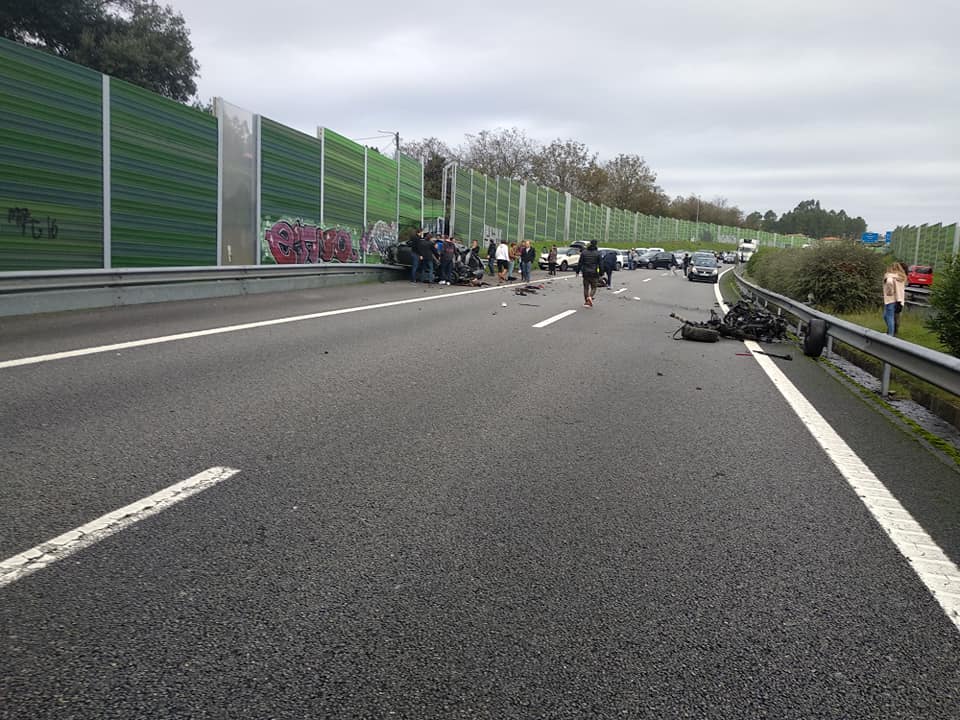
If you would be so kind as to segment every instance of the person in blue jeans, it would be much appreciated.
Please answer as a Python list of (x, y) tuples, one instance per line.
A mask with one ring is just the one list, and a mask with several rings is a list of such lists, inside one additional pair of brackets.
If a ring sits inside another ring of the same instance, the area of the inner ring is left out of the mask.
[(884, 307), (883, 316), (887, 329), (887, 335), (896, 336), (899, 329), (899, 316), (903, 309), (905, 298), (905, 290), (907, 275), (901, 263), (893, 263), (887, 268), (883, 280), (883, 299)]
[(418, 280), (418, 274), (421, 262), (420, 251), (420, 243), (424, 233), (423, 229), (419, 228), (415, 236), (408, 242), (411, 249), (411, 271), (410, 280), (415, 284)]
[(535, 258), (536, 252), (529, 240), (525, 240), (520, 253), (520, 260), (521, 278), (523, 282), (529, 283), (531, 280), (531, 274), (532, 264)]
[(422, 282), (429, 283), (434, 283), (434, 244), (432, 236), (429, 232), (421, 235), (417, 238), (416, 245), (414, 249), (414, 255), (419, 256), (420, 278)]

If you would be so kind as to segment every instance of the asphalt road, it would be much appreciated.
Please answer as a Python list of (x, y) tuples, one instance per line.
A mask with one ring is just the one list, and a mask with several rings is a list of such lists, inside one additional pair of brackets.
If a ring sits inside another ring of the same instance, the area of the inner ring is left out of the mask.
[[(741, 343), (702, 344), (675, 340), (671, 312), (704, 320), (714, 303), (714, 289), (661, 271), (618, 272), (593, 309), (582, 308), (578, 281), (568, 275), (525, 297), (503, 287), (476, 292), (399, 283), (0, 320), (0, 365), (4, 360), (377, 304), (381, 307), (0, 369), (0, 561), (213, 466), (235, 467), (237, 475), (0, 590), (0, 718), (960, 718), (960, 633), (801, 422)], [(960, 557), (960, 475), (795, 348), (777, 348), (795, 359), (776, 363), (956, 563)], [(566, 310), (577, 311), (541, 329), (531, 326)]]

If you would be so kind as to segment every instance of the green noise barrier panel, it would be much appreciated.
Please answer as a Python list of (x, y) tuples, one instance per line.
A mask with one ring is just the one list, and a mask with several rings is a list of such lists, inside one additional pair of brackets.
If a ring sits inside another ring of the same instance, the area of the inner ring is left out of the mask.
[(318, 139), (289, 128), (266, 118), (261, 118), (261, 222), (272, 222), (282, 218), (299, 219), (306, 224), (318, 225), (320, 221), (320, 189), (321, 143)]
[(217, 264), (217, 120), (212, 116), (125, 82), (111, 79), (111, 167), (112, 267), (200, 266)]
[(527, 182), (526, 187), (526, 201), (520, 240), (528, 239), (533, 240), (535, 236), (536, 228), (536, 219), (538, 195), (539, 188), (534, 182)]
[(471, 217), (470, 230), (469, 235), (461, 239), (467, 242), (468, 245), (471, 240), (483, 241), (484, 225), (487, 177), (477, 172), (474, 176), (472, 195)]
[[(495, 178), (487, 178), (486, 185), (486, 208), (484, 216), (484, 225), (491, 229), (495, 232), (499, 226), (498, 219), (498, 204), (499, 200), (498, 185), (498, 180)], [(480, 239), (481, 245), (487, 238), (485, 237)]]
[(455, 175), (454, 199), (455, 207), (455, 214), (453, 220), (454, 225), (450, 230), (451, 234), (464, 238), (469, 234), (471, 203), (471, 179), (473, 174), (472, 170), (457, 167)]
[[(422, 181), (422, 167), (419, 160), (400, 154), (400, 181), (399, 194), (400, 210), (399, 229), (420, 227), (423, 221), (422, 214), (429, 218), (425, 207), (421, 211), (421, 200), (423, 196)], [(441, 210), (439, 214), (432, 217), (443, 217), (445, 213)]]
[(397, 219), (397, 174), (398, 170), (396, 162), (382, 155), (378, 151), (367, 149), (367, 202), (366, 225), (380, 221), (391, 223), (395, 223)]
[(323, 218), (325, 229), (339, 226), (352, 233), (360, 231), (363, 225), (364, 215), (364, 148), (351, 140), (324, 127), (323, 134), (324, 139)]
[(102, 82), (100, 73), (0, 38), (0, 272), (86, 268), (103, 267)]

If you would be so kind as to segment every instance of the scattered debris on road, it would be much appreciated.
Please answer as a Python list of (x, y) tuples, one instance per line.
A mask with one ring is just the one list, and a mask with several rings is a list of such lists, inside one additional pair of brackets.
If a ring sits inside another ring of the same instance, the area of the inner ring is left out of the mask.
[(702, 342), (717, 342), (721, 337), (762, 342), (779, 342), (785, 340), (788, 325), (785, 317), (773, 314), (755, 303), (742, 298), (722, 317), (712, 308), (710, 320), (703, 322), (694, 322), (674, 313), (670, 313), (671, 317), (682, 322), (682, 326), (674, 333), (674, 337), (680, 334), (682, 338)]

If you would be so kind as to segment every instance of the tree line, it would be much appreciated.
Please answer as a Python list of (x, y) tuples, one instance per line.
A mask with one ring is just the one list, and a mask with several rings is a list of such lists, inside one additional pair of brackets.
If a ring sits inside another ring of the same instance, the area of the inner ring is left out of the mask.
[(403, 143), (403, 153), (423, 159), (425, 170), (425, 195), (440, 199), (443, 167), (450, 162), (456, 162), (489, 176), (529, 180), (575, 196), (588, 202), (650, 215), (786, 234), (799, 233), (813, 238), (832, 237), (856, 239), (867, 229), (863, 217), (850, 217), (846, 212), (823, 209), (817, 199), (805, 200), (781, 216), (772, 210), (747, 214), (723, 197), (706, 200), (695, 195), (669, 197), (657, 183), (657, 175), (641, 155), (622, 153), (604, 162), (583, 143), (573, 139), (557, 139), (545, 144), (532, 139), (522, 130), (515, 127), (509, 129), (483, 130), (475, 134), (466, 134), (464, 143), (454, 148), (434, 137)]
[[(485, 130), (465, 136), (465, 143), (453, 149), (434, 137), (403, 144), (402, 152), (424, 160), (426, 196), (440, 199), (443, 166), (452, 160), (492, 177), (524, 178), (593, 203), (656, 216), (790, 234), (799, 233), (816, 238), (831, 236), (856, 239), (867, 228), (864, 220), (839, 211), (822, 209), (818, 200), (805, 200), (780, 217), (772, 210), (746, 213), (723, 197), (706, 200), (694, 195), (669, 197), (657, 183), (657, 175), (641, 155), (623, 153), (603, 161), (583, 143), (573, 139), (556, 139), (544, 144), (529, 137), (522, 129)], [(200, 67), (193, 55), (193, 48), (183, 15), (152, 0), (4, 0), (0, 5), (0, 33), (5, 38), (42, 50), (129, 82), (175, 100), (209, 110), (211, 105), (196, 98), (196, 81)]]

